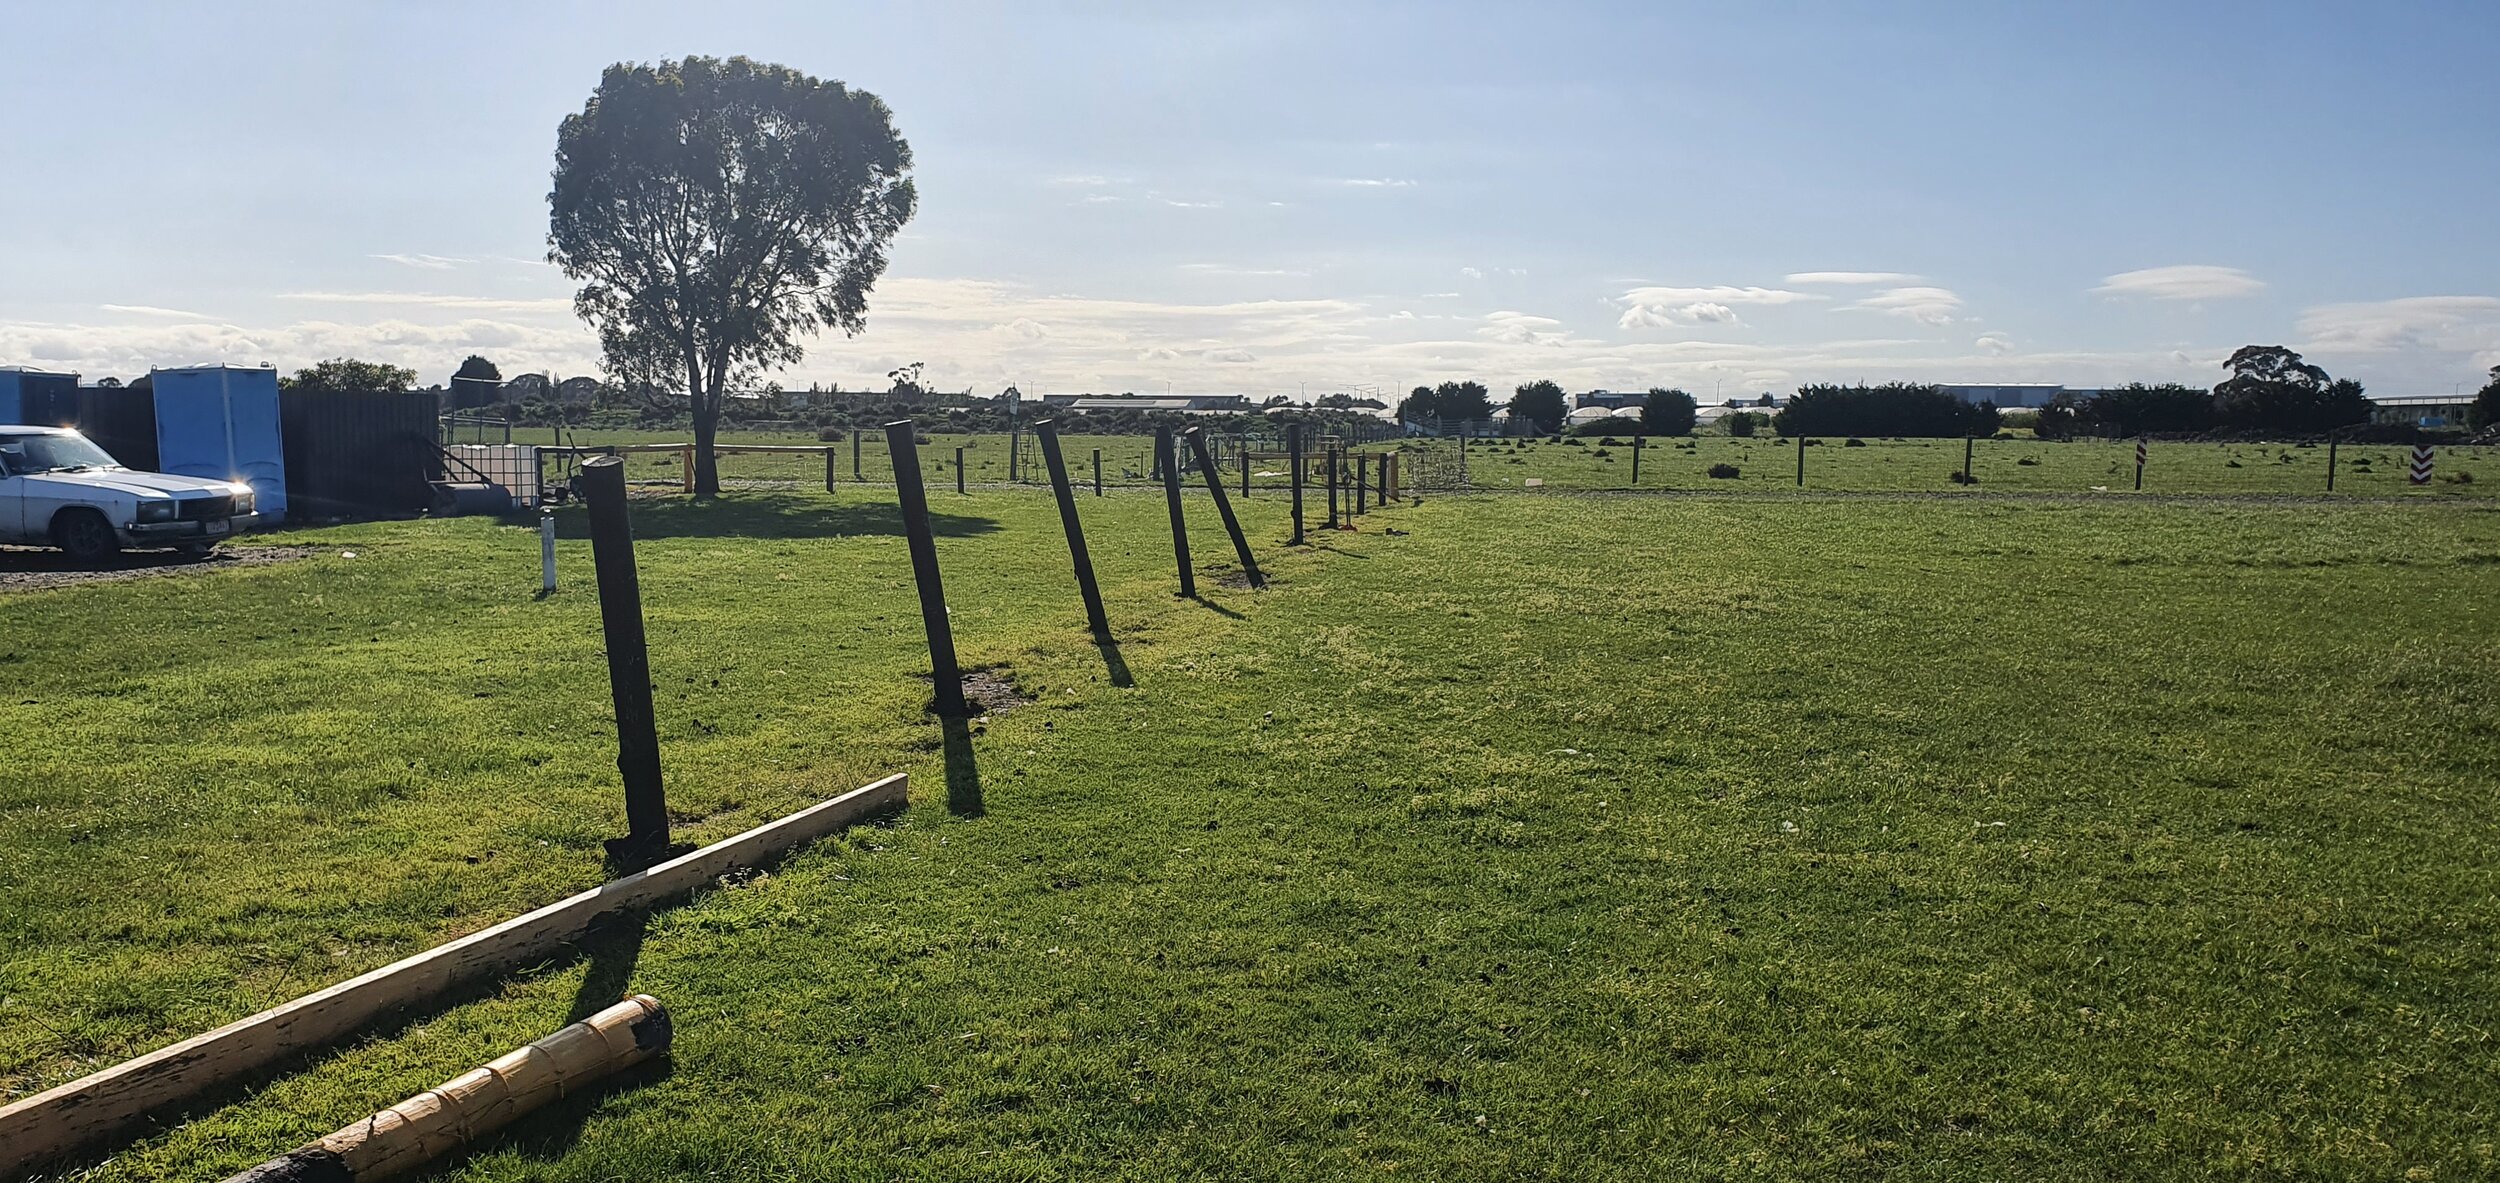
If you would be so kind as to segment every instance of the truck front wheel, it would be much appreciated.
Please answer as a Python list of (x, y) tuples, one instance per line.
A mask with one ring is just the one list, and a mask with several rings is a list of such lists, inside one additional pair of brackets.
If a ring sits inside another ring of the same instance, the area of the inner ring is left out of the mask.
[(64, 509), (54, 516), (51, 531), (54, 543), (76, 561), (89, 564), (102, 563), (120, 552), (120, 542), (110, 524), (100, 512), (86, 508)]

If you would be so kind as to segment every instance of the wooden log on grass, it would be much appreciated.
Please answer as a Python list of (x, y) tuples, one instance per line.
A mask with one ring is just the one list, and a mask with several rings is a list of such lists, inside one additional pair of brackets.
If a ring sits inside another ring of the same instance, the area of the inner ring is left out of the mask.
[(389, 1014), (439, 998), (453, 989), (548, 959), (604, 918), (676, 899), (734, 869), (767, 865), (792, 849), (905, 803), (908, 777), (896, 774), (754, 829), (343, 982), (0, 1108), (0, 1178), (10, 1178), (130, 1132), (149, 1117), (169, 1115), (211, 1093), (253, 1077), (290, 1056), (325, 1046)]
[(404, 1176), (555, 1100), (578, 1093), (626, 1069), (667, 1054), (672, 1038), (671, 1020), (662, 1004), (647, 995), (635, 995), (524, 1047), (351, 1124), (319, 1140), (229, 1178), (225, 1183), (370, 1183)]

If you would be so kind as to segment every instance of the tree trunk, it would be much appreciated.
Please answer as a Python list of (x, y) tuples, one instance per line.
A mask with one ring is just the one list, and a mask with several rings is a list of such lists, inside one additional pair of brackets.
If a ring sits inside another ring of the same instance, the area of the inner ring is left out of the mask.
[(720, 403), (718, 391), (706, 391), (703, 368), (697, 355), (689, 350), (686, 359), (689, 382), (689, 407), (695, 443), (693, 485), (694, 495), (698, 500), (716, 498), (720, 491), (716, 463), (715, 444)]
[(714, 447), (717, 429), (718, 408), (698, 405), (693, 415), (694, 455), (695, 459), (694, 492), (698, 499), (716, 498), (720, 492)]

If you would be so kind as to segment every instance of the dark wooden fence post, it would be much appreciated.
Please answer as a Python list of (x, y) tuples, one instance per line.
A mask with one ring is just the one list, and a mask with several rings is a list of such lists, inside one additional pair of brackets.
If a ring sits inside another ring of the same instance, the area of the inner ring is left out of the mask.
[(837, 480), (838, 474), (835, 449), (829, 446), (824, 449), (825, 486), (827, 493), (835, 493), (838, 488)]
[(2330, 440), (2327, 472), (2326, 491), (2333, 492), (2335, 488), (2337, 463), (2337, 441)]
[(922, 475), (916, 452), (916, 422), (905, 420), (886, 424), (885, 429), (931, 660), (935, 712), (946, 719), (966, 716), (961, 677), (942, 587)]
[(2148, 448), (2145, 440), (2137, 439), (2135, 447), (2135, 460), (2133, 486), (2136, 491), (2140, 491), (2143, 486), (2143, 477), (2147, 459)]
[(1369, 494), (1369, 475), (1370, 453), (1354, 453), (1355, 464), (1353, 478), (1354, 496), (1354, 514), (1359, 517), (1367, 513)]
[(1101, 449), (1096, 448), (1092, 450), (1093, 492), (1095, 496), (1099, 497), (1103, 496), (1103, 470)]
[(1109, 639), (1110, 631), (1077, 510), (1072, 486), (1065, 467), (1055, 420), (1036, 422), (1035, 429), (1057, 502), (1090, 628), (1098, 638)]
[(1327, 528), (1333, 530), (1340, 528), (1339, 512), (1340, 452), (1332, 441), (1326, 450), (1325, 469), (1328, 491), (1328, 509)]
[(965, 447), (959, 446), (954, 449), (955, 469), (955, 481), (959, 495), (965, 495), (967, 491), (965, 471)]
[(1632, 447), (1631, 485), (1636, 488), (1639, 484), (1640, 468), (1645, 436), (1637, 435), (1633, 438)]
[(1220, 467), (1213, 460), (1201, 428), (1193, 427), (1185, 433), (1234, 547), (1246, 578), (1252, 588), (1263, 588), (1266, 580), (1257, 565), (1225, 491)]
[(1975, 437), (1966, 437), (1965, 457), (1962, 469), (1963, 484), (1971, 484), (1973, 455), (1975, 444)]
[(608, 844), (611, 855), (621, 867), (637, 871), (659, 861), (668, 848), (669, 819), (665, 800), (650, 671), (624, 481), (624, 459), (613, 455), (593, 459), (582, 467), (580, 485), (587, 506), (618, 741), (618, 765), (624, 790), (628, 824), (628, 836)]
[(864, 475), (862, 469), (862, 432), (855, 426), (851, 431), (851, 441), (853, 445), (853, 455), (854, 477), (855, 482), (864, 482)]
[(1290, 545), (1299, 546), (1305, 544), (1305, 533), (1303, 495), (1303, 470), (1304, 466), (1302, 424), (1288, 424), (1287, 429), (1287, 449), (1290, 469), (1291, 507), (1293, 530)]
[(1193, 569), (1184, 517), (1176, 442), (1171, 427), (1163, 426), (1156, 429), (1156, 462), (1165, 489), (1181, 596), (1193, 598), (1196, 594)]
[(1796, 469), (1796, 485), (1802, 488), (1805, 482), (1805, 449), (1808, 445), (1808, 438), (1800, 436), (1797, 442)]
[(1246, 434), (1241, 437), (1240, 475), (1242, 496), (1246, 500), (1252, 496), (1252, 471), (1253, 465), (1251, 456), (1250, 437)]

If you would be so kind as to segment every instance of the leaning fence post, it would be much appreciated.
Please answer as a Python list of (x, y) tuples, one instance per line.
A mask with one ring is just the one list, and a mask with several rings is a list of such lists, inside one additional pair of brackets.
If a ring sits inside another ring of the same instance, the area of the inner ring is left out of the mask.
[(591, 460), (582, 467), (580, 485), (587, 506), (618, 743), (618, 766), (623, 784), (628, 824), (627, 836), (608, 845), (617, 864), (637, 871), (658, 861), (667, 851), (669, 829), (652, 694), (652, 685), (624, 481), (625, 460), (615, 455)]
[(1290, 468), (1291, 506), (1293, 529), (1290, 545), (1299, 546), (1305, 543), (1303, 492), (1303, 447), (1302, 424), (1287, 425), (1287, 448)]
[(1259, 569), (1226, 494), (1220, 469), (1214, 462), (1204, 438), (1203, 429), (1192, 427), (1186, 434), (1224, 525), (1233, 543), (1246, 578), (1252, 589), (1265, 586), (1264, 574)]
[(1181, 595), (1194, 598), (1196, 591), (1183, 508), (1174, 434), (1169, 425), (1156, 428), (1156, 462), (1165, 489)]
[(1109, 639), (1110, 631), (1077, 510), (1072, 487), (1064, 463), (1055, 421), (1043, 420), (1035, 423), (1035, 432), (1042, 451), (1061, 517), (1082, 599), (1087, 612), (1089, 627), (1098, 638)]
[(904, 419), (885, 426), (891, 464), (904, 523), (931, 660), (935, 712), (945, 718), (958, 718), (966, 715), (961, 679), (940, 577), (922, 475), (916, 452), (916, 422)]

